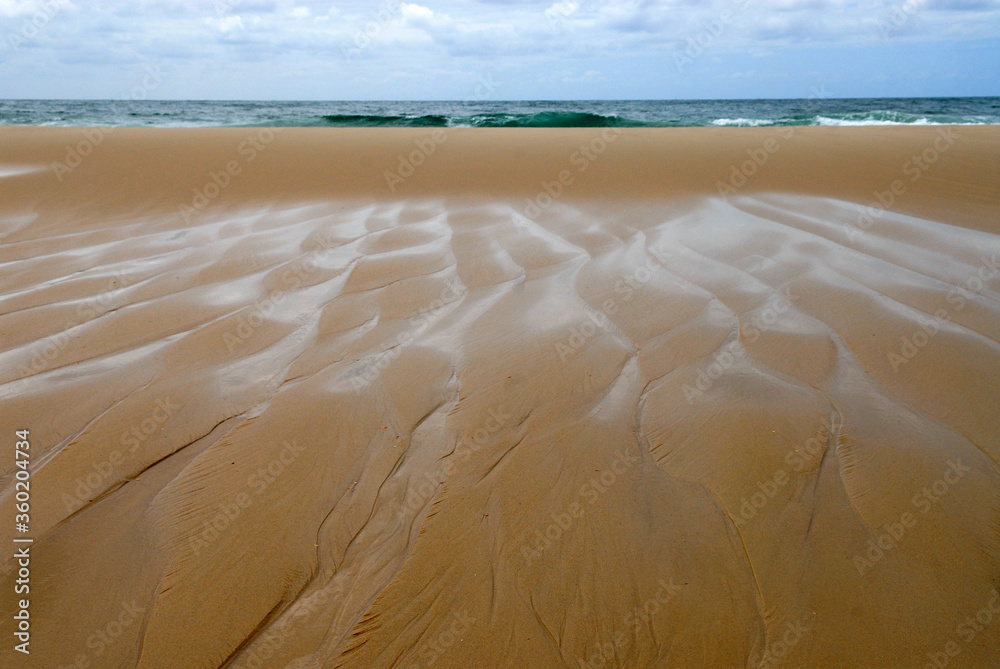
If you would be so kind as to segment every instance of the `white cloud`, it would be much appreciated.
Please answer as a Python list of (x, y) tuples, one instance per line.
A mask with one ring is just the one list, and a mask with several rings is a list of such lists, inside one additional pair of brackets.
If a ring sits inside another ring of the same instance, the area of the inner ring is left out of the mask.
[(580, 7), (579, 3), (574, 0), (559, 0), (546, 9), (544, 13), (549, 20), (556, 20), (568, 18), (576, 13)]
[(68, 0), (0, 0), (0, 16), (11, 17), (31, 16), (38, 15), (46, 17), (50, 17), (73, 6)]
[[(962, 45), (978, 59), (970, 70), (997, 82), (995, 43), (1000, 32), (1000, 0), (922, 0), (904, 28), (884, 38), (875, 27), (900, 0), (445, 0), (402, 2), (395, 0), (200, 0), (74, 0), (73, 10), (54, 15), (31, 41), (31, 49), (0, 49), (0, 93), (33, 90), (72, 74), (84, 81), (107, 79), (112, 66), (148, 60), (173, 64), (184, 82), (217, 75), (210, 93), (239, 85), (265, 98), (287, 85), (292, 72), (315, 95), (333, 97), (379, 94), (359, 92), (343, 83), (360, 81), (390, 97), (431, 96), (426, 91), (455, 84), (448, 72), (494, 73), (505, 81), (504, 96), (547, 95), (527, 86), (544, 78), (555, 87), (564, 76), (576, 86), (571, 94), (646, 86), (650, 96), (677, 96), (675, 83), (689, 82), (692, 90), (699, 90), (698, 73), (717, 66), (729, 73), (746, 69), (733, 61), (756, 55), (768, 58), (802, 48), (870, 49), (873, 53), (897, 43), (908, 44), (931, 58)], [(0, 0), (4, 32), (16, 31), (36, 7), (58, 0)], [(694, 67), (676, 70), (674, 56), (700, 37), (707, 44)], [(389, 81), (423, 82), (421, 89), (389, 89)], [(708, 40), (724, 11), (735, 17)], [(264, 78), (262, 60), (280, 74)], [(358, 48), (358, 55), (345, 59), (344, 47)], [(837, 63), (822, 67), (829, 82)], [(809, 77), (803, 90), (824, 81)], [(820, 65), (815, 61), (801, 65), (802, 70)], [(51, 96), (59, 96), (57, 84), (53, 82)], [(877, 54), (871, 61), (881, 68)]]
[(0, 0), (0, 15), (8, 17), (19, 16), (23, 14), (28, 14), (34, 11), (35, 7), (35, 3), (31, 0)]
[(421, 20), (428, 21), (434, 18), (434, 11), (426, 7), (417, 4), (409, 3), (401, 3), (400, 8), (401, 14), (403, 18), (413, 20)]
[(219, 19), (207, 19), (206, 22), (220, 31), (226, 33), (236, 30), (243, 30), (245, 27), (242, 18), (238, 15), (233, 15), (229, 16), (226, 16)]

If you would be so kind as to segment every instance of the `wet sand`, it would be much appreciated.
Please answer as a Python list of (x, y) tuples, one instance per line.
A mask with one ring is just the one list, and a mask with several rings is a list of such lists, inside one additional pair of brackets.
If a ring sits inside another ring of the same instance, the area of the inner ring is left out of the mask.
[(15, 430), (31, 430), (31, 656), (4, 648), (2, 666), (187, 668), (246, 667), (925, 667), (986, 667), (1000, 658), (1000, 127), (925, 127), (571, 130), (73, 129), (0, 127), (0, 411), (5, 458), (0, 466), (1, 638), (15, 639)]

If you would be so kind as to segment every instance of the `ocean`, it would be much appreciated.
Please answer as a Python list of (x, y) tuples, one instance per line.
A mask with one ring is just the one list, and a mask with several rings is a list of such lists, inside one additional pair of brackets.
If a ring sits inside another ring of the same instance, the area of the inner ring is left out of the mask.
[(0, 125), (185, 127), (266, 126), (310, 127), (688, 127), (711, 126), (844, 126), (914, 124), (1000, 124), (1000, 97), (969, 98), (801, 99), (779, 100), (625, 101), (487, 101), (435, 102), (158, 101), (144, 100), (0, 100)]

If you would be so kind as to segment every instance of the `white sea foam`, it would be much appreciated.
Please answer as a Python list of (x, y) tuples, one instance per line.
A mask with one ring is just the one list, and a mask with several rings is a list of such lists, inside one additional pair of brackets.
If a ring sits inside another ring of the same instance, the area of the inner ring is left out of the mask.
[(765, 119), (757, 119), (737, 118), (735, 119), (725, 118), (713, 120), (711, 125), (718, 126), (734, 126), (753, 127), (774, 125), (774, 121)]
[(815, 118), (818, 126), (877, 126), (900, 125), (941, 125), (943, 124), (930, 121), (926, 118), (920, 118), (913, 121), (883, 120), (885, 119), (840, 119), (821, 116)]

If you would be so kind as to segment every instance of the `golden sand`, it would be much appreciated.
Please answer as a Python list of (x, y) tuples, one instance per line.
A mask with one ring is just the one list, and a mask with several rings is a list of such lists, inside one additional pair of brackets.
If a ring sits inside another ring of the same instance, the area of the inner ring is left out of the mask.
[[(4, 611), (14, 611), (15, 430), (31, 430), (31, 656), (3, 649), (3, 666), (185, 669), (227, 667), (852, 667), (997, 666), (1000, 644), (1000, 128), (874, 127), (656, 130), (0, 129), (0, 392), (3, 453), (0, 514)], [(16, 621), (4, 614), (0, 634), (12, 646)]]

